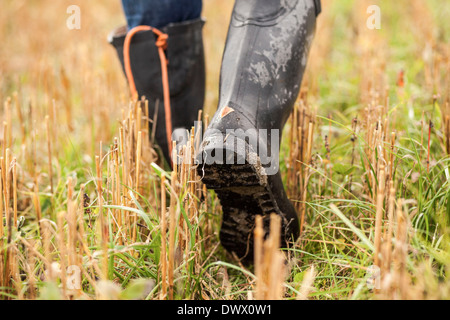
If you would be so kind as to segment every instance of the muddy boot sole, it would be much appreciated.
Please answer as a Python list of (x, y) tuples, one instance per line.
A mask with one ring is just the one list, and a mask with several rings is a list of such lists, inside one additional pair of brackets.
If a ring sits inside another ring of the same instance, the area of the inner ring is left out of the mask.
[[(231, 253), (235, 252), (236, 256), (246, 262), (252, 262), (254, 249), (253, 234), (255, 226), (255, 215), (263, 216), (263, 223), (266, 235), (269, 233), (270, 214), (274, 213), (284, 217), (269, 186), (268, 176), (264, 175), (264, 170), (259, 163), (257, 155), (247, 150), (246, 157), (242, 156), (242, 152), (231, 151), (227, 146), (217, 146), (217, 139), (223, 139), (222, 135), (205, 141), (202, 151), (205, 162), (197, 167), (198, 173), (206, 187), (215, 191), (221, 203), (223, 212), (220, 240), (224, 248)], [(224, 162), (207, 163), (208, 158), (212, 158), (214, 154), (221, 153), (225, 156), (228, 152)], [(286, 230), (286, 220), (282, 219), (283, 230)], [(282, 244), (286, 243), (282, 239)]]

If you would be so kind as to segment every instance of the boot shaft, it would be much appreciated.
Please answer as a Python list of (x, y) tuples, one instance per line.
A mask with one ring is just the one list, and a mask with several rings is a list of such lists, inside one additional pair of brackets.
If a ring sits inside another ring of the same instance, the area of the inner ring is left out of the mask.
[[(171, 112), (172, 116), (171, 123), (174, 130), (180, 128), (189, 129), (197, 118), (198, 111), (203, 108), (205, 92), (205, 67), (202, 31), (204, 20), (198, 19), (179, 23), (170, 24), (160, 30), (168, 35), (168, 44), (165, 52), (168, 62), (168, 73), (170, 93)], [(170, 157), (164, 120), (165, 116), (161, 65), (155, 36), (152, 31), (144, 31), (136, 34), (131, 41), (130, 54), (131, 69), (139, 97), (145, 96), (149, 103), (149, 116), (153, 122), (157, 121), (155, 133), (156, 140), (163, 153), (166, 160), (170, 163)], [(125, 74), (124, 57), (123, 50), (127, 29), (123, 27), (113, 31), (109, 37), (109, 42), (114, 46)]]
[(220, 83), (220, 89), (219, 110), (227, 106), (243, 114), (257, 128), (271, 129), (273, 128), (282, 129), (291, 111), (299, 91), (315, 29), (316, 21), (316, 6), (314, 0), (237, 0), (233, 11), (223, 58)]
[[(168, 69), (170, 80), (170, 88), (171, 96), (177, 96), (189, 85), (194, 75), (199, 74), (204, 75), (204, 51), (202, 33), (202, 29), (204, 24), (204, 20), (196, 20), (170, 24), (160, 30), (168, 35), (168, 44), (165, 52), (169, 62)], [(131, 66), (139, 95), (149, 97), (158, 97), (163, 95), (163, 91), (161, 79), (162, 76), (159, 56), (156, 44), (156, 35), (151, 31), (143, 31), (134, 36), (131, 43), (130, 54)], [(127, 31), (126, 27), (121, 27), (113, 31), (109, 37), (109, 42), (113, 45), (116, 50), (124, 72), (125, 74), (123, 51), (125, 38)]]

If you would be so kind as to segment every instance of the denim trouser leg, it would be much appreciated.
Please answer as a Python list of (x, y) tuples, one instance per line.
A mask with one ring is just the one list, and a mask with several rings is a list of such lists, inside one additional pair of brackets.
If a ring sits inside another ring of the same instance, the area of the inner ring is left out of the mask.
[(122, 0), (123, 8), (126, 16), (128, 27), (132, 28), (139, 25), (148, 25), (157, 28), (163, 27), (170, 23), (180, 22), (200, 18), (202, 7), (202, 0)]

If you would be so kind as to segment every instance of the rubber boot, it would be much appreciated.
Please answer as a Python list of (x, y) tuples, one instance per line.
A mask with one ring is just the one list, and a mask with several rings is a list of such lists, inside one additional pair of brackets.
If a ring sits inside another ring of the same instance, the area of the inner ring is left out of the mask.
[(222, 63), (218, 109), (205, 133), (197, 159), (198, 163), (197, 172), (209, 189), (214, 189), (221, 203), (223, 211), (222, 226), (220, 232), (221, 243), (229, 252), (233, 252), (245, 262), (251, 262), (253, 258), (253, 233), (256, 215), (262, 215), (266, 237), (269, 231), (270, 214), (274, 213), (280, 216), (282, 221), (281, 244), (284, 247), (299, 236), (299, 224), (296, 211), (285, 193), (279, 170), (279, 149), (282, 130), (292, 110), (298, 94), (315, 30), (316, 16), (320, 9), (315, 0), (237, 0), (232, 15)]
[[(198, 19), (179, 23), (170, 24), (160, 30), (168, 35), (168, 45), (165, 51), (168, 62), (168, 72), (173, 133), (172, 140), (177, 140), (176, 132), (183, 134), (192, 127), (197, 119), (199, 110), (203, 108), (205, 92), (205, 67), (202, 29), (205, 21)], [(157, 47), (155, 43), (156, 39), (153, 31), (143, 31), (136, 34), (131, 41), (130, 50), (131, 67), (137, 90), (140, 97), (145, 96), (149, 103), (149, 116), (152, 123), (156, 122), (155, 139), (161, 150), (166, 161), (170, 164), (171, 160), (165, 126), (165, 115), (161, 65)], [(115, 30), (110, 34), (109, 41), (116, 49), (120, 61), (125, 73), (123, 49), (127, 28), (122, 27)]]

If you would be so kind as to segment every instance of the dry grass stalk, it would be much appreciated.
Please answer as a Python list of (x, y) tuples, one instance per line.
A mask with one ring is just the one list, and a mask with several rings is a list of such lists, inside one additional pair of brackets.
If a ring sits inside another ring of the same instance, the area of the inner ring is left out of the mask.
[[(121, 198), (122, 190), (120, 172), (119, 168), (120, 158), (119, 143), (118, 138), (114, 138), (114, 173), (115, 189), (113, 201), (114, 205), (121, 205)], [(115, 230), (122, 234), (122, 227), (123, 223), (121, 210), (114, 210), (114, 214), (116, 222), (115, 226)], [(118, 240), (120, 245), (124, 244), (123, 243), (123, 236), (119, 236)]]
[(270, 217), (270, 232), (267, 240), (263, 241), (264, 234), (262, 217), (255, 217), (256, 220), (255, 235), (255, 263), (256, 287), (255, 298), (258, 300), (278, 300), (283, 298), (283, 288), (285, 273), (285, 257), (279, 249), (280, 245), (281, 219), (278, 215), (272, 214)]
[[(139, 193), (139, 189), (140, 179), (139, 177), (141, 173), (140, 171), (140, 167), (142, 151), (142, 132), (138, 130), (137, 137), (136, 153), (135, 168), (135, 189), (137, 193)], [(136, 243), (137, 233), (137, 215), (135, 212), (133, 215), (132, 243)], [(141, 110), (140, 108), (137, 110)], [(140, 121), (137, 122), (140, 123)]]
[(160, 259), (161, 263), (160, 267), (161, 271), (161, 277), (162, 289), (160, 299), (165, 299), (167, 292), (167, 233), (167, 229), (166, 214), (167, 210), (165, 185), (166, 181), (166, 177), (162, 174), (161, 181), (161, 208), (160, 217), (161, 239), (161, 252)]
[(254, 243), (255, 247), (254, 252), (254, 264), (256, 280), (256, 294), (255, 299), (259, 300), (263, 297), (266, 290), (264, 286), (263, 277), (263, 255), (264, 233), (262, 216), (258, 215), (255, 218)]
[[(395, 245), (391, 244), (394, 226), (394, 211), (395, 207), (394, 200), (395, 189), (391, 186), (390, 192), (391, 196), (389, 200), (389, 225), (387, 233), (387, 239), (383, 247), (386, 258), (381, 268), (381, 291), (379, 291), (378, 298), (385, 299), (407, 299), (415, 297), (419, 297), (423, 300), (422, 292), (417, 291), (418, 284), (411, 286), (407, 269), (408, 246), (407, 233), (407, 217), (403, 210), (403, 199), (397, 200), (396, 213), (396, 220)], [(420, 276), (417, 281), (421, 281)]]
[(313, 288), (313, 284), (316, 277), (316, 272), (313, 264), (310, 268), (306, 274), (303, 280), (300, 288), (299, 293), (296, 298), (298, 300), (307, 300), (309, 295)]
[(17, 294), (17, 299), (19, 300), (23, 300), (24, 298), (22, 287), (22, 282), (20, 276), (19, 264), (18, 262), (19, 258), (22, 255), (17, 246), (16, 243), (12, 243), (14, 244), (11, 244), (11, 252), (14, 258), (11, 261), (12, 266), (11, 269), (11, 276), (14, 283), (14, 287)]
[(177, 177), (177, 172), (172, 172), (171, 179), (171, 193), (169, 215), (169, 244), (168, 267), (168, 271), (169, 293), (169, 299), (173, 301), (174, 295), (174, 279), (175, 257), (176, 219), (177, 194), (175, 192)]
[(8, 231), (8, 242), (9, 244), (11, 239), (12, 225), (12, 217), (10, 209), (10, 197), (11, 183), (10, 179), (11, 173), (11, 153), (10, 148), (6, 149), (6, 155), (4, 169), (5, 167), (5, 180), (4, 187), (5, 185), (4, 192), (5, 199), (6, 221), (6, 227)]
[(390, 151), (389, 170), (389, 179), (391, 180), (393, 179), (394, 171), (394, 153), (396, 137), (396, 133), (392, 131), (391, 136), (391, 146)]
[(52, 236), (51, 224), (50, 224), (49, 220), (44, 219), (42, 222), (42, 239), (44, 252), (45, 262), (46, 277), (46, 281), (51, 282), (55, 282), (56, 278), (55, 270), (53, 266), (53, 253), (51, 240)]
[(386, 250), (385, 249), (386, 254), (384, 258), (384, 265), (383, 263), (384, 268), (382, 270), (382, 274), (386, 274), (391, 272), (392, 252), (392, 240), (394, 223), (395, 201), (395, 188), (393, 187), (393, 183), (391, 180), (389, 192), (388, 209), (388, 227), (385, 244)]
[(315, 125), (315, 112), (306, 101), (307, 93), (301, 93), (299, 99), (294, 108), (291, 118), (290, 138), (291, 146), (287, 163), (288, 170), (287, 187), (289, 198), (299, 200), (294, 203), (297, 212), (298, 212), (301, 225), (301, 230), (303, 230), (306, 211), (307, 187), (309, 182), (310, 174), (309, 166), (312, 166), (312, 150), (313, 136)]
[(103, 194), (101, 166), (101, 161), (99, 156), (96, 156), (95, 160), (96, 164), (96, 175), (97, 185), (98, 207), (99, 226), (98, 224), (99, 232), (98, 231), (100, 242), (102, 252), (101, 276), (102, 280), (107, 280), (108, 271), (108, 256), (107, 243), (108, 239), (107, 230), (107, 226), (104, 215), (103, 210)]
[(68, 257), (70, 265), (77, 265), (79, 264), (77, 252), (77, 225), (78, 227), (77, 218), (77, 205), (76, 201), (70, 200), (67, 207), (67, 229), (68, 233), (67, 238)]
[[(36, 258), (35, 260), (34, 250), (32, 250), (27, 246), (25, 247), (26, 251), (27, 261), (26, 268), (26, 272), (28, 279), (28, 289), (29, 299), (33, 301), (36, 297), (36, 285), (35, 268)], [(32, 248), (34, 249), (35, 244), (34, 240), (31, 239), (29, 243)]]
[[(306, 209), (307, 188), (309, 180), (309, 167), (306, 167), (304, 171), (303, 182), (303, 188), (301, 192), (301, 196), (300, 219), (300, 233), (302, 233), (304, 228)], [(314, 126), (313, 122), (309, 122), (308, 127), (307, 149), (306, 156), (307, 163), (309, 166), (312, 159), (312, 154), (313, 132)]]
[[(3, 199), (4, 199), (3, 194), (3, 179), (0, 178), (0, 198), (1, 196), (0, 203), (0, 255), (3, 255), (4, 247), (4, 236), (5, 234), (3, 220), (7, 218), (6, 215), (3, 214), (4, 210)], [(4, 265), (5, 260), (4, 259), (0, 259), (0, 285), (4, 287), (6, 287), (7, 286), (5, 274), (6, 265)], [(3, 166), (3, 158), (0, 158), (0, 165), (2, 176), (4, 171)]]
[(17, 180), (17, 163), (16, 158), (14, 158), (12, 163), (13, 179), (13, 207), (14, 223), (14, 227), (17, 228), (18, 218), (18, 199)]
[(61, 66), (60, 72), (61, 82), (63, 86), (64, 90), (64, 96), (63, 94), (64, 100), (64, 105), (66, 113), (66, 122), (70, 131), (73, 131), (72, 118), (71, 95), (71, 88), (70, 81), (66, 74), (65, 69)]
[(8, 136), (8, 126), (6, 121), (4, 121), (3, 124), (3, 139), (2, 154), (2, 158), (5, 159), (6, 159), (7, 142)]
[[(0, 248), (3, 248), (2, 244), (3, 244), (4, 229), (3, 218), (4, 207), (3, 202), (3, 178), (2, 180), (0, 176), (0, 222), (1, 220), (0, 227)], [(2, 176), (3, 172), (4, 171), (1, 162), (2, 164), (2, 160), (0, 157), (0, 172)], [(0, 266), (1, 264), (2, 258), (1, 260), (0, 258)]]
[(376, 207), (375, 235), (374, 245), (375, 249), (374, 254), (374, 265), (381, 267), (380, 261), (382, 262), (381, 252), (382, 234), (382, 223), (384, 207), (385, 185), (385, 173), (383, 165), (380, 169), (380, 173), (378, 179), (378, 187)]

